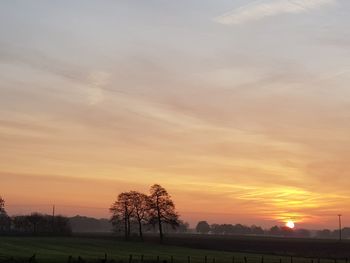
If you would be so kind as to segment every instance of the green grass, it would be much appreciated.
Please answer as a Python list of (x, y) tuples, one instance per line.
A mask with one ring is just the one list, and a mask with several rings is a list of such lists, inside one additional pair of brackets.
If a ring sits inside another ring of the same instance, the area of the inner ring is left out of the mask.
[[(75, 238), (25, 237), (2, 237), (0, 240), (0, 260), (12, 257), (19, 259), (30, 258), (35, 252), (38, 263), (52, 263), (67, 262), (68, 257), (71, 255), (76, 258), (80, 256), (86, 260), (93, 261), (103, 258), (106, 252), (109, 258), (112, 258), (118, 262), (122, 260), (127, 263), (131, 253), (134, 259), (133, 262), (139, 262), (140, 256), (144, 255), (145, 261), (156, 261), (158, 255), (161, 261), (166, 260), (170, 263), (170, 257), (173, 256), (174, 263), (187, 262), (190, 255), (192, 263), (204, 263), (204, 257), (208, 256), (208, 263), (212, 263), (214, 258), (217, 263), (232, 263), (233, 255), (235, 258), (235, 263), (244, 263), (244, 256), (247, 256), (248, 263), (261, 263), (261, 255), (253, 254), (232, 253), (219, 251), (205, 250), (163, 245), (157, 244), (137, 242), (127, 242), (115, 240), (107, 238)], [(264, 263), (279, 263), (280, 256), (265, 256)], [(296, 259), (293, 263), (311, 263), (311, 259)], [(282, 263), (290, 263), (290, 257), (282, 258)], [(322, 263), (327, 263), (327, 261), (322, 261)]]

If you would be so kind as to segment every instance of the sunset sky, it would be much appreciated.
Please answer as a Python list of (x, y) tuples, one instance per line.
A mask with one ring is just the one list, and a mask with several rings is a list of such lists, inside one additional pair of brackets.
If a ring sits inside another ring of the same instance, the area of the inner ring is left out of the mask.
[(171, 193), (183, 220), (193, 224), (199, 220), (207, 220), (211, 223), (238, 223), (262, 225), (266, 227), (292, 220), (299, 226), (311, 228), (337, 228), (337, 214), (343, 214), (344, 224), (350, 224), (350, 0), (142, 0), (90, 1), (86, 0), (44, 1), (11, 1), (0, 2), (0, 194), (5, 199), (9, 214), (20, 214), (35, 210), (49, 213), (52, 204), (56, 204), (58, 213), (69, 215), (77, 214), (108, 218), (108, 208), (119, 192), (133, 189), (147, 192), (151, 184), (159, 183)]

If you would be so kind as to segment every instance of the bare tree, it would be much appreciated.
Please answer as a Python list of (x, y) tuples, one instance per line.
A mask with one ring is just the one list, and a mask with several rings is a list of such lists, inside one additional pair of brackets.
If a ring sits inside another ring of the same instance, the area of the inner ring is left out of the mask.
[(130, 194), (130, 198), (133, 212), (133, 216), (136, 220), (138, 222), (139, 234), (141, 239), (143, 239), (143, 235), (142, 226), (147, 220), (149, 213), (148, 214), (150, 207), (150, 198), (146, 195), (142, 193), (136, 191), (132, 191), (128, 194)]
[(133, 213), (133, 209), (131, 196), (130, 192), (125, 192), (118, 195), (117, 201), (115, 201), (112, 205), (110, 209), (110, 211), (112, 214), (111, 220), (114, 225), (119, 225), (122, 221), (124, 224), (124, 229), (125, 239), (127, 240), (130, 235), (130, 218)]
[(171, 199), (171, 197), (166, 190), (166, 189), (155, 183), (150, 189), (150, 211), (153, 218), (158, 224), (160, 239), (161, 243), (163, 240), (163, 232), (162, 223), (166, 223), (170, 225), (175, 228), (178, 224), (178, 215), (176, 211), (175, 212), (175, 207), (174, 203)]
[(35, 213), (30, 214), (27, 218), (28, 221), (31, 225), (33, 230), (33, 234), (35, 235), (37, 234), (38, 226), (41, 222), (42, 220), (43, 222), (43, 215), (40, 214), (35, 212)]
[(11, 222), (12, 220), (12, 226), (11, 230), (15, 233), (23, 233), (37, 235), (45, 235), (49, 234), (60, 235), (71, 235), (71, 227), (68, 218), (60, 215), (57, 215), (55, 219), (56, 223), (55, 224), (55, 230), (56, 231), (52, 232), (52, 215), (41, 214), (36, 212), (29, 215), (13, 216)]
[(198, 223), (196, 227), (196, 231), (199, 233), (203, 234), (207, 234), (209, 233), (211, 229), (210, 230), (210, 226), (207, 221), (202, 221), (198, 222)]
[(5, 201), (0, 195), (0, 232), (5, 232), (10, 230), (11, 220), (9, 216), (7, 214), (5, 208)]

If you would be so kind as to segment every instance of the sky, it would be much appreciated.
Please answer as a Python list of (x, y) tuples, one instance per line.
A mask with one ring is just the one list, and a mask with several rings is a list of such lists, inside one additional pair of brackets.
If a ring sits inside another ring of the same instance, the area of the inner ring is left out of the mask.
[(11, 214), (27, 213), (34, 210), (49, 213), (54, 203), (59, 214), (109, 217), (108, 209), (121, 191), (135, 190), (147, 192), (151, 184), (159, 183), (171, 193), (182, 219), (194, 225), (198, 220), (206, 220), (210, 223), (238, 223), (262, 225), (266, 227), (292, 220), (300, 227), (317, 228), (337, 228), (338, 213), (343, 215), (344, 224), (350, 225), (350, 136), (350, 2), (346, 0), (196, 0), (92, 1), (88, 0), (36, 1), (11, 0), (0, 2), (0, 194), (6, 201), (6, 209)]

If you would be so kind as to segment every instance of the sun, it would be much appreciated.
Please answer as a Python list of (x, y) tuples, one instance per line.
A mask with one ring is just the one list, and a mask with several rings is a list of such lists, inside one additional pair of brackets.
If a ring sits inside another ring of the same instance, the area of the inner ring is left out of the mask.
[(294, 229), (295, 227), (295, 223), (292, 221), (290, 220), (286, 222), (286, 226), (291, 229)]

